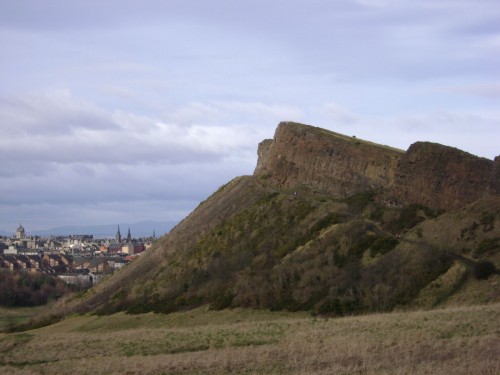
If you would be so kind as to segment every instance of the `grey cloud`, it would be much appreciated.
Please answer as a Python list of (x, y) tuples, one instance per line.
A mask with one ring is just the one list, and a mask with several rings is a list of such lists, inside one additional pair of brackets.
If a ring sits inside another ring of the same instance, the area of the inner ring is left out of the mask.
[(23, 97), (1, 95), (0, 100), (0, 123), (3, 123), (0, 133), (5, 136), (30, 133), (30, 135), (45, 134), (68, 134), (78, 128), (95, 129), (112, 129), (117, 127), (112, 118), (102, 110), (82, 101), (77, 101), (64, 91), (56, 91), (51, 93), (43, 95), (28, 94)]
[(56, 226), (65, 225), (82, 225), (82, 223), (91, 223), (114, 224), (122, 222), (124, 218), (131, 222), (137, 222), (143, 220), (155, 220), (160, 221), (171, 220), (175, 221), (184, 218), (199, 202), (190, 200), (185, 201), (175, 200), (143, 201), (139, 200), (124, 202), (116, 201), (82, 205), (78, 204), (52, 204), (48, 203), (30, 204), (24, 204), (13, 206), (0, 204), (0, 211), (4, 214), (0, 218), (0, 228), (13, 232), (21, 221), (28, 233), (37, 229), (45, 229)]
[(125, 203), (136, 200), (203, 200), (208, 191), (213, 191), (219, 186), (235, 176), (241, 174), (244, 169), (250, 170), (249, 165), (244, 162), (235, 163), (229, 162), (200, 165), (196, 164), (188, 166), (151, 165), (125, 166), (88, 166), (83, 164), (66, 166), (61, 165), (50, 173), (42, 176), (28, 176), (22, 173), (4, 180), (0, 178), (2, 201), (3, 205), (34, 204), (96, 204), (100, 202), (116, 201)]
[[(5, 162), (0, 165), (0, 193), (3, 205), (38, 204), (97, 204), (101, 202), (118, 201), (122, 202), (135, 201), (180, 199), (185, 201), (200, 200), (223, 183), (244, 171), (251, 173), (255, 162), (255, 149), (261, 133), (245, 126), (203, 124), (204, 116), (195, 116), (196, 124), (166, 123), (149, 117), (119, 112), (111, 114), (95, 106), (75, 100), (68, 94), (64, 105), (43, 99), (44, 106), (33, 106), (31, 101), (15, 101), (19, 105), (11, 112), (20, 116), (11, 116), (12, 121), (9, 128), (1, 131), (4, 136), (0, 140), (0, 156)], [(29, 127), (38, 125), (36, 115), (29, 118), (34, 122), (28, 126), (22, 124), (20, 131), (15, 119), (34, 108), (38, 109), (40, 115), (38, 132), (31, 132)], [(215, 107), (200, 104), (193, 107), (206, 115), (220, 107), (219, 111), (231, 111), (230, 105)], [(112, 125), (103, 127), (86, 124), (96, 113)], [(64, 125), (68, 112), (82, 124), (69, 130)], [(48, 117), (59, 121), (46, 130), (44, 123)], [(240, 111), (247, 109), (243, 103), (233, 104), (233, 110)]]
[(459, 85), (450, 86), (442, 87), (438, 87), (438, 90), (441, 91), (458, 94), (463, 94), (482, 97), (486, 98), (495, 99), (500, 98), (500, 83), (475, 83), (477, 84)]
[(335, 103), (328, 103), (318, 110), (324, 113), (326, 117), (334, 121), (335, 126), (349, 126), (356, 123), (360, 121), (360, 116), (340, 106)]
[[(41, 162), (61, 164), (86, 163), (113, 165), (139, 165), (144, 163), (159, 164), (184, 164), (197, 161), (201, 163), (212, 162), (222, 159), (229, 150), (201, 149), (203, 145), (199, 143), (189, 144), (181, 144), (175, 143), (175, 139), (165, 139), (163, 144), (150, 144), (147, 140), (139, 141), (133, 134), (109, 133), (97, 132), (91, 136), (58, 137), (54, 136), (40, 137), (28, 136), (2, 144), (0, 155), (3, 160), (10, 160), (15, 156), (15, 163), (18, 164), (17, 170), (32, 171), (46, 170), (40, 167)], [(31, 165), (32, 161), (37, 161), (39, 165)], [(19, 169), (20, 163), (24, 163), (23, 168)]]
[[(8, 174), (14, 170), (41, 173), (40, 163), (72, 164), (77, 163), (137, 165), (142, 163), (161, 164), (185, 164), (191, 162), (207, 163), (223, 159), (236, 149), (250, 151), (258, 140), (249, 138), (237, 126), (209, 125), (218, 122), (213, 119), (215, 113), (222, 113), (222, 110), (201, 104), (180, 110), (172, 117), (179, 122), (167, 124), (151, 118), (119, 112), (112, 114), (88, 104), (64, 96), (63, 106), (59, 101), (51, 101), (44, 97), (25, 101), (19, 100), (3, 100), (0, 104), (0, 120), (8, 125), (1, 129), (0, 154), (4, 160), (11, 160), (6, 164), (13, 163), (13, 168), (5, 165), (1, 168), (4, 174)], [(30, 166), (33, 161), (37, 162)]]
[[(427, 112), (401, 114), (397, 115), (369, 115), (361, 113), (353, 113), (336, 104), (327, 104), (321, 110), (313, 109), (318, 116), (318, 121), (331, 130), (394, 147), (406, 150), (413, 143), (417, 141), (426, 141), (435, 142), (458, 148), (473, 154), (491, 159), (498, 155), (498, 145), (494, 142), (485, 142), (485, 135), (490, 139), (500, 139), (500, 129), (497, 125), (500, 121), (500, 111), (480, 111), (472, 112), (461, 110), (450, 110), (440, 109)], [(356, 122), (348, 123), (339, 121), (339, 115), (346, 112), (356, 117)]]

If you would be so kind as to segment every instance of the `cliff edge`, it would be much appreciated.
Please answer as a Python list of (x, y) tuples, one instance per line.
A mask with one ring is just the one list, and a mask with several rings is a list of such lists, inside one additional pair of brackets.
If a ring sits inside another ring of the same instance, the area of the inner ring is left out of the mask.
[(384, 188), (394, 183), (396, 176), (396, 168), (400, 160), (404, 155), (403, 151), (350, 137), (318, 128), (291, 122), (282, 122), (278, 126), (273, 140), (266, 140), (260, 143), (258, 150), (259, 159), (254, 173), (254, 177), (259, 177), (280, 188), (293, 188), (305, 186), (319, 192), (341, 196), (351, 195), (358, 192), (380, 188)]
[(292, 189), (306, 187), (318, 192), (344, 197), (366, 190), (385, 189), (404, 203), (417, 203), (440, 209), (456, 209), (483, 197), (500, 192), (500, 157), (494, 161), (478, 157), (457, 149), (430, 142), (418, 142), (411, 145), (407, 152), (336, 133), (323, 129), (292, 122), (283, 122), (278, 125), (274, 139), (261, 142), (258, 149), (258, 163), (253, 175), (276, 187)]

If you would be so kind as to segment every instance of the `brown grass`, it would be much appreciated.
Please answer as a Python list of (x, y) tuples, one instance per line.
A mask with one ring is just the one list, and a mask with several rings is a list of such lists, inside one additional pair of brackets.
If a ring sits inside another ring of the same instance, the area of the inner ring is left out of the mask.
[(134, 315), (118, 314), (110, 316), (75, 316), (49, 327), (17, 334), (0, 334), (0, 373), (20, 374), (224, 374), (234, 373), (259, 374), (500, 374), (500, 304), (480, 306), (416, 312), (381, 314), (333, 319), (315, 318), (304, 314), (278, 313), (237, 309), (215, 312), (204, 309), (167, 315), (153, 314)]

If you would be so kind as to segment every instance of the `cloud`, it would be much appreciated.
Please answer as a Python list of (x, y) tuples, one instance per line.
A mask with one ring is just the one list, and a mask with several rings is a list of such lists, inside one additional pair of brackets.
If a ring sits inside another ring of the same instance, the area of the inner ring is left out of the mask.
[[(171, 116), (178, 122), (166, 122), (159, 119), (121, 111), (109, 112), (92, 103), (75, 98), (66, 90), (36, 95), (31, 93), (28, 98), (3, 97), (0, 106), (2, 120), (9, 120), (8, 125), (0, 130), (0, 191), (3, 207), (11, 207), (3, 212), (9, 212), (18, 206), (30, 205), (41, 208), (44, 204), (58, 207), (83, 205), (105, 207), (108, 202), (119, 202), (127, 206), (129, 202), (170, 201), (199, 202), (222, 184), (238, 175), (252, 173), (255, 164), (257, 143), (263, 138), (263, 127), (232, 123), (238, 112), (251, 117), (260, 109), (281, 112), (281, 107), (241, 103), (195, 104), (180, 108)], [(62, 220), (52, 211), (46, 223)], [(110, 217), (112, 213), (101, 212), (103, 218)], [(87, 220), (83, 214), (79, 220)]]
[(385, 7), (395, 2), (392, 0), (356, 0), (356, 2), (362, 5), (377, 7)]
[(304, 118), (304, 111), (297, 107), (289, 105), (270, 105), (259, 102), (224, 101), (226, 102), (217, 102), (218, 105), (225, 110), (263, 119), (274, 122), (283, 120), (284, 119), (294, 119), (299, 120)]
[(79, 129), (112, 129), (117, 127), (110, 116), (103, 110), (88, 102), (73, 98), (67, 90), (56, 90), (41, 95), (31, 94), (20, 96), (0, 96), (0, 123), (3, 123), (0, 133), (4, 138), (15, 135), (20, 136), (46, 134), (67, 134)]
[(38, 203), (34, 204), (5, 205), (0, 202), (0, 210), (5, 216), (0, 217), (0, 228), (13, 232), (21, 221), (28, 234), (35, 230), (48, 228), (61, 225), (74, 225), (79, 226), (83, 223), (96, 224), (116, 224), (127, 220), (132, 223), (145, 220), (168, 221), (177, 221), (185, 217), (198, 205), (199, 201), (163, 200), (145, 200), (129, 201), (125, 204), (119, 201), (101, 202), (93, 204)]
[[(405, 150), (413, 143), (417, 141), (430, 141), (458, 148), (476, 155), (492, 159), (499, 153), (497, 142), (488, 142), (484, 139), (500, 139), (500, 129), (498, 125), (500, 121), (500, 112), (496, 110), (480, 111), (475, 111), (439, 109), (417, 113), (408, 113), (400, 115), (377, 115), (354, 113), (334, 103), (330, 103), (323, 106), (320, 111), (312, 109), (318, 122), (331, 130), (348, 135), (355, 135), (360, 138)], [(348, 120), (343, 120), (345, 116)]]
[(137, 96), (135, 92), (132, 90), (122, 86), (110, 84), (109, 85), (105, 85), (101, 87), (101, 90), (106, 94), (110, 95), (115, 96), (121, 99), (131, 100), (137, 100)]
[(189, 125), (198, 122), (207, 122), (216, 123), (228, 118), (228, 114), (221, 109), (209, 104), (196, 102), (192, 102), (186, 106), (178, 109), (168, 116), (168, 119), (176, 123)]
[(438, 88), (439, 91), (458, 94), (462, 94), (487, 98), (494, 99), (500, 98), (500, 83), (479, 83), (475, 84), (459, 85), (454, 85), (442, 87)]
[[(234, 111), (244, 112), (248, 108), (244, 104), (215, 106), (197, 103), (178, 109), (170, 118), (173, 122), (165, 122), (158, 119), (119, 111), (109, 113), (94, 105), (74, 98), (67, 92), (57, 92), (39, 96), (31, 95), (28, 99), (4, 98), (0, 101), (0, 121), (6, 124), (0, 131), (0, 153), (6, 162), (1, 168), (5, 174), (11, 164), (13, 170), (22, 170), (26, 172), (40, 173), (40, 163), (55, 164), (71, 164), (75, 163), (140, 165), (145, 163), (158, 164), (184, 164), (193, 162), (204, 163), (217, 161), (231, 156), (235, 153), (242, 154), (251, 152), (257, 142), (258, 132), (243, 124), (226, 123), (220, 120), (235, 117)], [(38, 162), (35, 167), (30, 168), (30, 162)]]
[(360, 119), (359, 115), (356, 114), (342, 107), (335, 103), (327, 103), (320, 109), (325, 115), (327, 117), (333, 121), (335, 126), (339, 126), (350, 125), (357, 123)]

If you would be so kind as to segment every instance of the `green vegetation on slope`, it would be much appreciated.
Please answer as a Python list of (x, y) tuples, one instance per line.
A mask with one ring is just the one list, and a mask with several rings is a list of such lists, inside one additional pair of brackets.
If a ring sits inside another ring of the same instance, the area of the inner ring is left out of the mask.
[[(490, 260), (494, 270), (487, 274), (485, 284), (497, 279), (496, 269), (498, 250), (495, 246), (498, 235), (498, 199), (494, 198), (487, 202), (488, 210), (472, 208), (461, 218), (452, 213), (444, 214), (420, 205), (398, 206), (386, 204), (385, 192), (369, 191), (342, 199), (316, 193), (305, 188), (292, 191), (280, 190), (265, 185), (251, 177), (237, 179), (226, 185), (206, 201), (168, 236), (158, 242), (158, 247), (149, 253), (140, 264), (124, 270), (88, 298), (84, 299), (79, 311), (97, 310), (98, 314), (109, 314), (119, 311), (141, 313), (150, 311), (167, 312), (189, 309), (208, 304), (213, 309), (240, 307), (295, 311), (301, 310), (330, 315), (341, 315), (374, 311), (387, 311), (419, 301), (434, 306), (449, 300), (473, 279), (478, 261)], [(453, 254), (468, 257), (460, 283), (436, 292), (436, 298), (419, 298), (420, 294), (434, 281), (446, 274), (455, 263), (462, 261)], [(465, 228), (470, 238), (451, 241), (448, 237), (458, 237)], [(473, 259), (463, 246), (474, 249), (474, 255), (483, 254), (481, 259)], [(498, 300), (499, 296), (490, 293), (484, 300)], [(480, 223), (485, 229), (474, 229), (474, 221)]]

